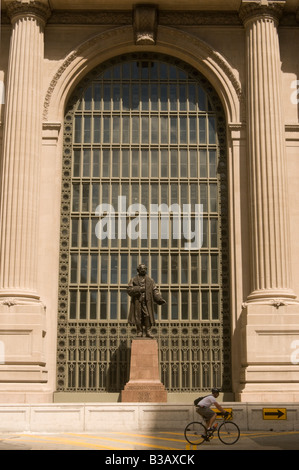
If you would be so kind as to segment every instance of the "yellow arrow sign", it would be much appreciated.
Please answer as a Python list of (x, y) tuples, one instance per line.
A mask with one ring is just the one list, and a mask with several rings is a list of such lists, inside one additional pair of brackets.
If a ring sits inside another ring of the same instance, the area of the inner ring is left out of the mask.
[(287, 413), (285, 408), (263, 408), (263, 419), (266, 420), (275, 420), (277, 419), (282, 420), (286, 420), (287, 418)]

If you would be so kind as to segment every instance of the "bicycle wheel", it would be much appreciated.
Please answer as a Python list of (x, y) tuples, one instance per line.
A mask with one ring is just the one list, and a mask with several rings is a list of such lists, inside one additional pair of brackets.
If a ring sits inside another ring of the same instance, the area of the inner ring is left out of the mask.
[(205, 427), (202, 423), (198, 422), (190, 422), (186, 427), (184, 432), (185, 438), (190, 444), (195, 445), (199, 445), (203, 442), (204, 442), (206, 435), (206, 429)]
[(218, 436), (221, 442), (227, 445), (231, 445), (237, 442), (240, 436), (240, 431), (238, 426), (233, 422), (229, 421), (224, 421), (219, 427), (218, 432)]

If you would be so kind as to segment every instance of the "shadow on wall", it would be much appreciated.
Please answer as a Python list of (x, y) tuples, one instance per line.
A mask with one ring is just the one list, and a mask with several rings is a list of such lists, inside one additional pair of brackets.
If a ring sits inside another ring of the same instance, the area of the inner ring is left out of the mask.
[(120, 340), (119, 346), (111, 354), (106, 374), (105, 383), (106, 392), (111, 393), (119, 393), (118, 402), (122, 401), (121, 400), (121, 391), (129, 380), (130, 366), (130, 361), (131, 349), (127, 345), (127, 340)]

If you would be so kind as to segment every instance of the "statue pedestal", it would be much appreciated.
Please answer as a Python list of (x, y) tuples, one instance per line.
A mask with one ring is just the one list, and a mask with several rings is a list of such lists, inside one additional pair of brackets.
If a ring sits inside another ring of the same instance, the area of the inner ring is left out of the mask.
[(159, 373), (158, 350), (157, 341), (149, 338), (137, 338), (132, 341), (131, 351), (130, 374), (129, 382), (125, 385), (124, 389), (121, 393), (121, 402), (167, 402), (167, 392), (160, 380)]

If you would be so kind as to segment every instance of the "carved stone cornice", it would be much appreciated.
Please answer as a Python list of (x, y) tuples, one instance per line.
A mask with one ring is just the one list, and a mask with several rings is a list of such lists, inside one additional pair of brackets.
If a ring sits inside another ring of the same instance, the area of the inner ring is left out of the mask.
[(51, 24), (84, 24), (107, 25), (127, 25), (132, 24), (132, 11), (112, 11), (114, 10), (97, 11), (81, 10), (83, 11), (60, 10), (53, 10), (48, 23)]
[(271, 20), (278, 24), (283, 12), (284, 7), (286, 2), (285, 0), (276, 1), (264, 0), (255, 0), (257, 1), (249, 0), (243, 0), (239, 11), (239, 15), (242, 21), (245, 26), (249, 23), (258, 19)]
[(157, 8), (154, 6), (139, 5), (134, 8), (133, 15), (133, 24), (135, 44), (138, 45), (155, 45), (156, 41), (157, 27)]
[[(237, 26), (241, 25), (242, 23), (237, 12), (207, 11), (169, 11), (163, 10), (158, 13), (159, 25), (176, 26), (212, 25)], [(53, 10), (48, 23), (51, 24), (89, 24), (112, 25), (123, 25), (132, 24), (132, 11), (104, 10), (106, 11), (89, 11)]]
[(19, 18), (28, 17), (33, 17), (41, 21), (44, 26), (51, 14), (51, 9), (50, 9), (48, 0), (29, 0), (28, 2), (24, 3), (18, 0), (5, 0), (6, 10), (7, 8), (7, 14), (11, 21), (11, 23), (15, 23)]
[(163, 25), (174, 26), (208, 26), (212, 25), (225, 26), (238, 26), (242, 24), (238, 15), (238, 12), (224, 11), (159, 11), (159, 24)]

